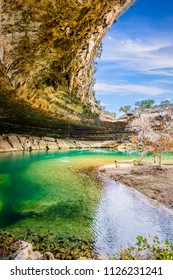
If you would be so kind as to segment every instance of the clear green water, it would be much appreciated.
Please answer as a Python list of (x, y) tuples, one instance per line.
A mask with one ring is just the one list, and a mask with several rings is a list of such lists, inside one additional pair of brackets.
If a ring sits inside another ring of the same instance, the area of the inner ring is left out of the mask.
[[(9, 154), (1, 155), (0, 162), (0, 228), (11, 232), (21, 239), (26, 239), (35, 243), (42, 250), (47, 249), (53, 242), (54, 246), (60, 243), (62, 248), (64, 248), (64, 257), (60, 254), (60, 259), (68, 256), (69, 252), (65, 253), (67, 246), (71, 252), (71, 245), (76, 248), (76, 244), (85, 245), (84, 254), (86, 254), (86, 250), (90, 252), (92, 245), (92, 224), (96, 208), (102, 193), (102, 188), (95, 178), (95, 174), (92, 176), (85, 172), (88, 167), (101, 165), (107, 163), (112, 163), (116, 157), (128, 156), (120, 152), (101, 150), (94, 150), (86, 151), (76, 150), (67, 151)], [(40, 246), (40, 239), (42, 242)]]
[(103, 193), (102, 185), (96, 179), (97, 173), (89, 168), (105, 164), (113, 163), (116, 158), (126, 159), (134, 158), (136, 154), (125, 152), (119, 152), (108, 150), (69, 150), (71, 151), (41, 152), (25, 153), (3, 154), (0, 157), (0, 225), (1, 231), (5, 230), (9, 232), (14, 233), (17, 238), (27, 240), (34, 243), (36, 249), (43, 251), (51, 250), (58, 259), (73, 259), (83, 255), (84, 256), (92, 257), (93, 251), (93, 223), (98, 205)]

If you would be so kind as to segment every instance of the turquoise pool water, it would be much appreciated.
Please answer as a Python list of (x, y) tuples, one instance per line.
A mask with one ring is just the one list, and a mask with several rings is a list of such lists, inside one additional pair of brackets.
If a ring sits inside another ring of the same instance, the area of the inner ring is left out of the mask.
[[(112, 183), (108, 182), (103, 185), (97, 180), (97, 174), (92, 167), (113, 163), (116, 158), (126, 159), (134, 158), (137, 154), (126, 152), (119, 152), (111, 150), (101, 149), (94, 150), (79, 150), (38, 152), (26, 153), (16, 153), (2, 154), (0, 157), (0, 230), (10, 232), (19, 238), (33, 242), (35, 249), (42, 251), (50, 250), (59, 259), (74, 259), (83, 256), (92, 257), (94, 252), (103, 252), (107, 254), (111, 254), (118, 249), (121, 243), (126, 244), (128, 240), (128, 231), (122, 234), (127, 237), (123, 239), (117, 237), (111, 239), (111, 235), (107, 238), (104, 237), (107, 228), (114, 232), (113, 236), (115, 236), (119, 226), (123, 232), (122, 223), (118, 224), (115, 220), (119, 220), (119, 212), (110, 206), (110, 217), (106, 219), (105, 205), (103, 202), (106, 197), (108, 188)], [(120, 202), (121, 196), (113, 198), (115, 194), (112, 194), (111, 203), (115, 204), (114, 199)], [(131, 242), (139, 231), (134, 231), (130, 240)], [(118, 188), (114, 187), (114, 191), (117, 195)], [(172, 221), (171, 213), (167, 220)], [(120, 218), (123, 219), (123, 213)]]

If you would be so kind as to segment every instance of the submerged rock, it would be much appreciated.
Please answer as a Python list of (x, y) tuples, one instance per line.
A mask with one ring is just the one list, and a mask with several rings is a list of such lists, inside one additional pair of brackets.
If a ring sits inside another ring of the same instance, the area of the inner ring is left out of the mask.
[(54, 258), (53, 254), (51, 252), (47, 252), (41, 253), (38, 251), (33, 249), (33, 245), (30, 243), (25, 241), (19, 240), (17, 240), (15, 236), (12, 234), (8, 232), (1, 232), (0, 235), (0, 259), (4, 259), (21, 260), (53, 260)]

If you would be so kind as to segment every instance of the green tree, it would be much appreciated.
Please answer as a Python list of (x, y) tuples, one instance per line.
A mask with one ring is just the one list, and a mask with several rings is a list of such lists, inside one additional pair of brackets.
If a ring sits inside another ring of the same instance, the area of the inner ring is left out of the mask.
[(160, 102), (160, 106), (164, 106), (162, 107), (167, 106), (171, 105), (171, 104), (170, 100), (165, 100)]
[(144, 99), (140, 101), (137, 101), (135, 104), (135, 106), (136, 106), (141, 109), (149, 108), (153, 107), (153, 106), (155, 103), (156, 102), (152, 99)]
[(129, 105), (124, 106), (120, 107), (119, 111), (122, 112), (127, 113), (131, 110), (131, 106)]

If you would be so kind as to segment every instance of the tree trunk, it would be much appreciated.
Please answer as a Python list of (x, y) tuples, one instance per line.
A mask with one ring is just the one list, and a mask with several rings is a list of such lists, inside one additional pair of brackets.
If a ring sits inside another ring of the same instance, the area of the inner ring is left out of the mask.
[(162, 162), (162, 154), (160, 152), (159, 157), (159, 165), (161, 168)]
[(143, 159), (149, 151), (148, 150), (144, 150), (142, 153), (141, 157), (138, 159), (138, 164), (142, 164), (141, 163)]

